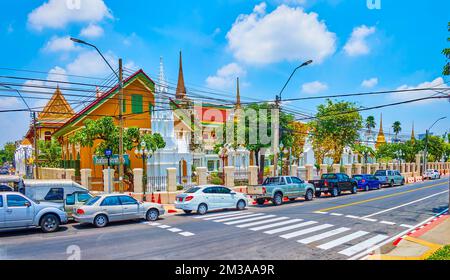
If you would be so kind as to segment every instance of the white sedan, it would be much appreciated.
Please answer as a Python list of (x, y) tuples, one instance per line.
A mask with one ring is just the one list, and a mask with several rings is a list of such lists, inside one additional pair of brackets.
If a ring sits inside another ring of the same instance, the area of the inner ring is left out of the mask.
[(435, 170), (431, 169), (426, 171), (423, 177), (425, 178), (423, 179), (429, 179), (431, 180), (436, 179), (440, 179), (441, 177), (441, 176), (438, 170)]
[(234, 208), (238, 210), (243, 210), (246, 208), (248, 200), (245, 194), (233, 191), (227, 187), (221, 186), (206, 185), (206, 186), (193, 187), (184, 193), (176, 196), (175, 207), (182, 210), (188, 214), (194, 211), (201, 215), (206, 214), (209, 210), (228, 209)]

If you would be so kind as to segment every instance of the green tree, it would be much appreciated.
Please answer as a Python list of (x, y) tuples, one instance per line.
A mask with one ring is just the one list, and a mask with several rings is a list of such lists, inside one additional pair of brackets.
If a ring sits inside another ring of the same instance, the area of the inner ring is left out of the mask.
[(5, 164), (3, 163), (8, 162), (10, 163), (14, 161), (14, 157), (16, 148), (15, 144), (11, 142), (5, 143), (3, 149), (0, 150), (0, 160), (1, 164)]
[(371, 157), (375, 156), (375, 151), (370, 147), (365, 146), (363, 145), (357, 144), (352, 147), (352, 150), (364, 158), (364, 162), (368, 164), (368, 160), (370, 156)]
[(311, 135), (313, 146), (315, 151), (329, 151), (329, 155), (333, 158), (334, 163), (340, 163), (342, 156), (345, 147), (353, 145), (359, 138), (359, 131), (363, 126), (362, 118), (355, 103), (343, 101), (337, 101), (327, 100), (326, 104), (318, 105), (316, 117), (309, 125), (311, 129)]
[(42, 167), (56, 168), (59, 167), (62, 153), (62, 148), (58, 142), (56, 140), (52, 139), (51, 141), (46, 141), (40, 140), (38, 141), (39, 153), (38, 157), (39, 161), (39, 166)]
[(394, 123), (392, 127), (395, 134), (395, 139), (398, 140), (398, 134), (402, 131), (401, 122), (397, 121), (395, 122)]
[(443, 139), (441, 137), (437, 136), (428, 136), (428, 143), (427, 145), (428, 149), (429, 161), (433, 162), (438, 161), (439, 161), (443, 158), (445, 150), (445, 143)]
[[(445, 48), (442, 52), (443, 54), (446, 58), (446, 65), (444, 67), (443, 71), (443, 75), (446, 76), (450, 75), (450, 61), (449, 63), (450, 57), (450, 48)], [(448, 30), (450, 33), (450, 21), (448, 24)], [(450, 36), (448, 39), (447, 37), (447, 41), (450, 42)]]
[(370, 134), (372, 131), (372, 129), (376, 128), (376, 124), (375, 117), (373, 116), (369, 116), (365, 121), (365, 128), (367, 128)]

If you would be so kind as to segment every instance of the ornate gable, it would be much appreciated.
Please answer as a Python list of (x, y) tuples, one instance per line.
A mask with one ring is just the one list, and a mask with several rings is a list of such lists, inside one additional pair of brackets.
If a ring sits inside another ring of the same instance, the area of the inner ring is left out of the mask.
[(54, 94), (43, 110), (38, 116), (39, 122), (44, 123), (58, 123), (63, 124), (65, 120), (70, 119), (75, 113), (67, 101), (64, 97), (58, 86)]

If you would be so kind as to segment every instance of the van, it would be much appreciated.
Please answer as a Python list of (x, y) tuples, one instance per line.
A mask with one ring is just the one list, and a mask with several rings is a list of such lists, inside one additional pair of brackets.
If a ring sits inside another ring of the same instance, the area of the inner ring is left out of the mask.
[(63, 204), (66, 199), (68, 195), (71, 195), (78, 192), (81, 193), (89, 193), (89, 191), (85, 188), (79, 184), (70, 180), (24, 180), (22, 188), (18, 190), (31, 199), (38, 202), (48, 202), (59, 203)]

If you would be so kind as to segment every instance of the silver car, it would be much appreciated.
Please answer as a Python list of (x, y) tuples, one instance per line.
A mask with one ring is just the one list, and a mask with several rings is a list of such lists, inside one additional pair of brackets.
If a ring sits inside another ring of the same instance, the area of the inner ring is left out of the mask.
[(73, 216), (74, 220), (82, 224), (88, 223), (100, 228), (105, 227), (108, 223), (113, 222), (140, 219), (145, 219), (148, 221), (154, 221), (164, 214), (165, 210), (162, 205), (153, 203), (146, 203), (139, 202), (132, 197), (127, 195), (113, 194), (108, 194), (94, 197), (81, 206), (75, 208)]
[(8, 229), (25, 228), (40, 227), (43, 232), (48, 233), (54, 232), (58, 230), (60, 225), (67, 223), (67, 216), (62, 207), (53, 203), (37, 203), (20, 193), (14, 192), (5, 192), (0, 194), (0, 229)]

